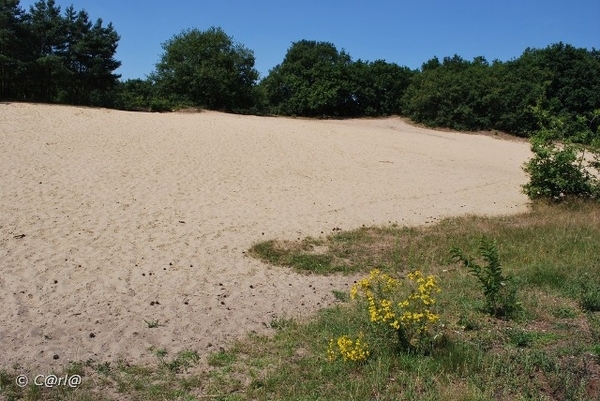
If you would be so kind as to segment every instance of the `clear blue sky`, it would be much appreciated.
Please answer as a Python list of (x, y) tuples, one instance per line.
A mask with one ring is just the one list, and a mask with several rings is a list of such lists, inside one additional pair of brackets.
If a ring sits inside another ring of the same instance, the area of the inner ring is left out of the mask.
[[(382, 59), (412, 68), (417, 68), (434, 56), (442, 57), (457, 54), (468, 60), (481, 55), (491, 61), (495, 59), (506, 61), (520, 56), (527, 47), (542, 48), (561, 41), (579, 47), (600, 49), (600, 0), (594, 0), (428, 0), (315, 1), (209, 0), (55, 0), (62, 10), (72, 4), (77, 11), (85, 8), (93, 21), (101, 17), (106, 24), (111, 21), (121, 37), (116, 57), (123, 65), (117, 72), (122, 75), (122, 79), (144, 78), (153, 70), (163, 51), (161, 46), (166, 40), (188, 28), (206, 29), (211, 26), (220, 27), (237, 42), (254, 51), (257, 68), (263, 77), (275, 66), (281, 62), (292, 42), (304, 39), (332, 42), (337, 48), (346, 50), (353, 58), (371, 61)], [(21, 0), (21, 6), (27, 10), (34, 0)]]

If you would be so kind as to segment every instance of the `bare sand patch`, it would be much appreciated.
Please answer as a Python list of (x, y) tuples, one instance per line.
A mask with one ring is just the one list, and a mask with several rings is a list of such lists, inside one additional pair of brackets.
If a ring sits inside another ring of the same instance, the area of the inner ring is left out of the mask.
[[(18, 364), (44, 370), (72, 360), (112, 361), (122, 358), (135, 364), (155, 360), (148, 347), (165, 348), (171, 352), (194, 348), (203, 356), (252, 330), (263, 333), (275, 317), (305, 315), (334, 302), (332, 289), (345, 290), (355, 277), (299, 275), (286, 269), (267, 266), (243, 254), (256, 241), (273, 238), (292, 239), (331, 233), (334, 228), (351, 229), (363, 225), (395, 223), (406, 225), (428, 224), (443, 216), (466, 214), (507, 214), (525, 211), (528, 201), (519, 188), (527, 179), (520, 166), (531, 155), (526, 143), (412, 127), (398, 118), (327, 121), (231, 115), (213, 112), (158, 114), (120, 112), (111, 110), (13, 103), (0, 105), (0, 203), (0, 314), (1, 368)], [(160, 324), (150, 329), (146, 321)]]

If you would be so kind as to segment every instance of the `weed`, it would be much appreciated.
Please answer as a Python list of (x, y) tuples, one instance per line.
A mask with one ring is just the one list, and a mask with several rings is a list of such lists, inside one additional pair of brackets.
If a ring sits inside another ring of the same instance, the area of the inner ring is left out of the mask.
[(290, 326), (294, 324), (294, 321), (291, 319), (289, 319), (281, 317), (276, 317), (272, 319), (270, 323), (270, 327), (276, 330), (284, 329), (285, 328)]
[(188, 350), (179, 352), (170, 362), (161, 357), (160, 365), (167, 370), (172, 373), (179, 373), (188, 369), (196, 365), (200, 359), (198, 353), (195, 351)]
[(210, 366), (218, 367), (222, 367), (230, 365), (237, 359), (236, 354), (224, 351), (219, 351), (214, 353), (209, 356), (208, 362)]
[(592, 347), (592, 351), (595, 356), (597, 363), (600, 364), (600, 344), (596, 344)]
[(110, 374), (112, 370), (112, 367), (110, 362), (106, 362), (98, 364), (93, 368), (100, 374), (106, 375)]
[(361, 300), (367, 311), (371, 323), (378, 324), (394, 330), (402, 350), (413, 350), (423, 351), (430, 343), (434, 324), (439, 320), (439, 315), (432, 311), (436, 302), (434, 294), (440, 291), (435, 277), (431, 275), (426, 277), (419, 271), (415, 271), (406, 275), (406, 284), (403, 289), (402, 282), (376, 269), (371, 271), (370, 275), (358, 281), (351, 289), (351, 298)]
[(480, 329), (480, 324), (476, 319), (471, 316), (467, 315), (461, 315), (457, 323), (460, 326), (465, 330), (467, 331), (471, 331)]
[(512, 344), (518, 347), (530, 347), (534, 340), (535, 335), (532, 333), (522, 329), (518, 328), (507, 328), (507, 334)]
[(299, 270), (313, 272), (317, 273), (321, 273), (344, 270), (332, 265), (333, 259), (330, 255), (299, 254), (301, 255), (292, 255), (289, 262), (292, 265), (296, 266)]
[(342, 291), (336, 290), (332, 290), (333, 294), (336, 300), (343, 302), (347, 302), (349, 299), (349, 297), (347, 293)]
[(159, 320), (151, 320), (149, 321), (144, 319), (144, 321), (147, 325), (148, 328), (157, 328), (162, 325), (159, 322)]
[(581, 308), (587, 311), (592, 312), (596, 312), (600, 311), (600, 284), (595, 282), (589, 275), (588, 273), (585, 273), (580, 276), (578, 280), (580, 286), (579, 301)]
[(570, 307), (562, 306), (560, 307), (555, 308), (557, 309), (552, 310), (552, 315), (557, 318), (567, 318), (569, 319), (577, 317), (577, 311)]
[(479, 250), (482, 257), (488, 264), (482, 267), (472, 259), (468, 257), (458, 248), (452, 248), (451, 253), (454, 259), (464, 264), (471, 274), (478, 278), (483, 288), (484, 295), (486, 299), (486, 309), (492, 316), (499, 317), (512, 317), (517, 312), (521, 310), (521, 305), (516, 299), (516, 294), (517, 290), (512, 277), (504, 275), (499, 261), (497, 248), (494, 241), (482, 238), (480, 242)]
[(151, 346), (149, 350), (155, 354), (158, 358), (162, 360), (163, 358), (167, 356), (168, 352), (165, 348), (159, 348), (157, 349)]
[(364, 343), (364, 334), (360, 332), (358, 336), (354, 341), (345, 335), (340, 337), (335, 342), (332, 338), (329, 344), (329, 348), (327, 352), (329, 361), (333, 362), (337, 359), (338, 355), (341, 355), (344, 361), (361, 362), (365, 361), (368, 357), (370, 353), (368, 344)]

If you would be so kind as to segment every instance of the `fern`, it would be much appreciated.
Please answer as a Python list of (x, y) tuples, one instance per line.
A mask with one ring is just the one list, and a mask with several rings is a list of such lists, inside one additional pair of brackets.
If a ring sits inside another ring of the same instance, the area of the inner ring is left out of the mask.
[(451, 249), (451, 254), (454, 259), (463, 263), (470, 273), (480, 281), (486, 301), (486, 308), (487, 312), (496, 317), (509, 317), (520, 309), (520, 304), (516, 300), (516, 288), (512, 276), (504, 276), (499, 259), (497, 246), (493, 240), (482, 238), (479, 247), (479, 253), (487, 265), (481, 266), (473, 259), (465, 255), (460, 249), (455, 247)]

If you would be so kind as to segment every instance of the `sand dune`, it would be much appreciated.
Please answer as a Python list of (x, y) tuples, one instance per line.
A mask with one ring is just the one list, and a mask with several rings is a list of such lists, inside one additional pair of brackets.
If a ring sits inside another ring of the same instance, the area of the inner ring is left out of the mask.
[[(109, 110), (13, 103), (0, 105), (0, 211), (0, 314), (1, 368), (19, 364), (42, 370), (75, 360), (113, 361), (122, 358), (139, 364), (153, 359), (148, 347), (163, 347), (172, 352), (193, 348), (203, 356), (249, 331), (265, 332), (273, 317), (305, 315), (333, 302), (332, 289), (345, 290), (355, 277), (322, 277), (294, 274), (286, 269), (267, 266), (243, 254), (255, 241), (271, 238), (291, 239), (372, 224), (428, 224), (441, 217), (468, 213), (503, 214), (525, 211), (528, 200), (519, 191), (526, 178), (520, 167), (530, 154), (527, 143), (413, 127), (396, 118), (369, 120), (326, 121), (229, 115), (214, 112), (158, 114), (132, 113)], [(161, 326), (150, 329), (145, 321), (157, 321)]]

